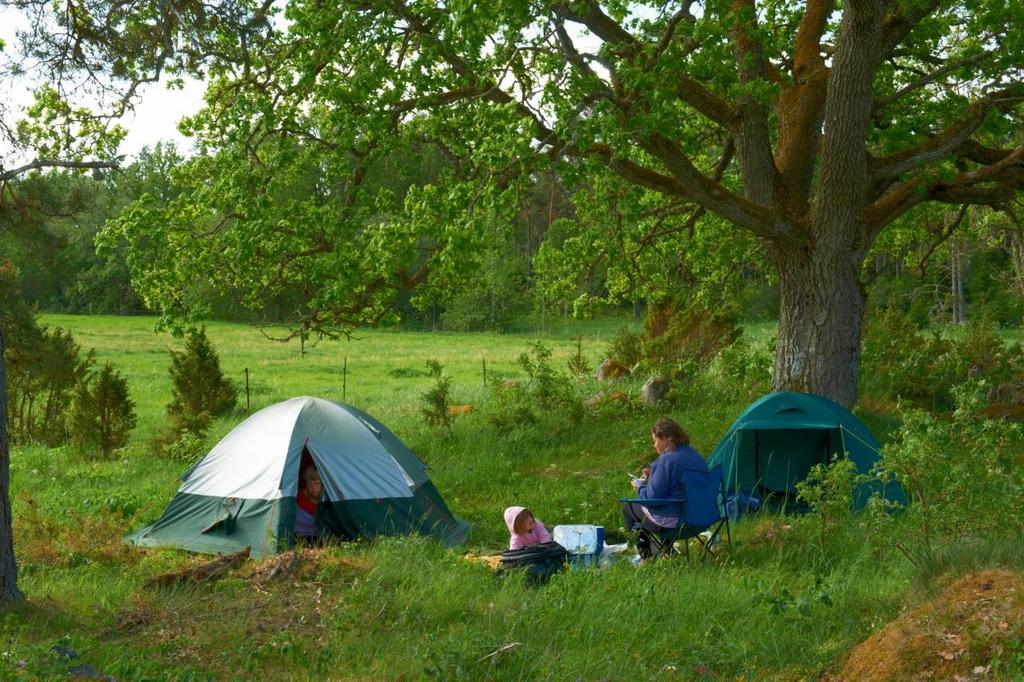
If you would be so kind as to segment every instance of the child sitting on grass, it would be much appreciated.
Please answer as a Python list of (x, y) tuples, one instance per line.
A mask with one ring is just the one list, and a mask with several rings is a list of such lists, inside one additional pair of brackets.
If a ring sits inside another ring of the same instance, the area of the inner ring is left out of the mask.
[(514, 550), (540, 543), (550, 542), (552, 538), (542, 523), (536, 519), (530, 509), (520, 506), (512, 506), (505, 509), (504, 518), (510, 533), (509, 549)]

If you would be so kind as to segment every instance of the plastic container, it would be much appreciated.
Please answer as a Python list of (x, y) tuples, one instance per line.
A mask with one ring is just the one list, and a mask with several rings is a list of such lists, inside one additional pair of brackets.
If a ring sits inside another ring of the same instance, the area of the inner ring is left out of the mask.
[(552, 533), (553, 539), (568, 551), (570, 567), (574, 570), (596, 567), (598, 566), (598, 559), (603, 549), (604, 533), (603, 527), (586, 524), (578, 524), (576, 525), (563, 525), (555, 526)]

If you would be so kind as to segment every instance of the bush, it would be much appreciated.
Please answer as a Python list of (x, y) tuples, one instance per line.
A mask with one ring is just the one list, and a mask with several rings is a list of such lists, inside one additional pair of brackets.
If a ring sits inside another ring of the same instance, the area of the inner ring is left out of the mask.
[(426, 363), (430, 373), (434, 378), (434, 386), (420, 396), (424, 405), (421, 412), (427, 424), (432, 427), (441, 427), (450, 431), (453, 419), (449, 410), (450, 378), (443, 373), (443, 367), (437, 360), (430, 360)]
[(797, 499), (807, 504), (811, 511), (818, 519), (819, 545), (824, 555), (828, 538), (838, 529), (843, 527), (849, 521), (855, 480), (856, 465), (847, 457), (841, 456), (833, 459), (827, 466), (819, 463), (811, 467), (805, 479), (796, 483)]
[(771, 390), (773, 362), (772, 352), (750, 346), (742, 339), (738, 339), (722, 351), (715, 362), (723, 377), (732, 389), (751, 398), (765, 394)]
[(751, 322), (773, 321), (778, 319), (780, 304), (780, 296), (778, 286), (759, 278), (757, 279), (744, 279), (741, 283), (736, 294), (737, 307), (743, 320)]
[(199, 435), (203, 434), (211, 419), (226, 413), (235, 406), (237, 398), (235, 383), (224, 376), (220, 369), (218, 355), (211, 345), (203, 327), (189, 335), (183, 352), (171, 350), (172, 401), (167, 407), (167, 412), (172, 422), (172, 430), (176, 435), (187, 431)]
[(76, 390), (71, 426), (72, 441), (78, 446), (90, 450), (97, 450), (106, 455), (127, 443), (129, 434), (136, 424), (135, 406), (129, 395), (127, 380), (107, 362), (98, 372), (83, 379)]
[(477, 276), (458, 291), (446, 305), (441, 317), (444, 329), (451, 331), (488, 331), (505, 332), (510, 330), (517, 316), (523, 314), (528, 308), (526, 279), (521, 262), (495, 250), (485, 256), (481, 269)]
[(168, 459), (181, 462), (194, 462), (205, 453), (205, 439), (202, 433), (184, 431), (179, 434), (159, 436), (155, 439), (156, 448), (161, 455)]
[(643, 336), (624, 325), (610, 342), (606, 351), (607, 357), (611, 358), (628, 367), (634, 366), (643, 359)]
[(698, 303), (693, 303), (681, 309), (669, 302), (654, 307), (649, 313), (645, 326), (645, 337), (643, 345), (643, 356), (655, 366), (675, 375), (687, 375), (706, 368), (715, 357), (739, 338), (742, 334), (735, 308), (728, 305), (713, 311)]
[(860, 379), (861, 394), (883, 399), (908, 401), (917, 407), (929, 409), (952, 409), (954, 402), (952, 387), (974, 380), (984, 380), (989, 388), (988, 399), (1014, 403), (1024, 401), (1024, 353), (1019, 344), (1007, 347), (998, 336), (995, 325), (984, 318), (973, 321), (958, 340), (943, 339), (936, 334), (926, 337), (909, 317), (894, 310), (887, 310), (869, 319), (864, 333)]
[(592, 369), (582, 351), (582, 336), (578, 335), (575, 339), (576, 343), (574, 352), (567, 362), (567, 366), (570, 373), (577, 381), (582, 381), (590, 376)]
[(75, 387), (86, 373), (93, 360), (91, 351), (83, 358), (79, 347), (69, 332), (40, 325), (35, 314), (20, 298), (16, 272), (11, 265), (0, 268), (0, 322), (4, 325), (6, 345), (4, 356), (7, 372), (9, 437), (16, 443), (36, 441), (52, 447), (62, 444), (66, 437), (66, 413), (72, 399)]
[[(900, 482), (908, 496), (909, 504), (898, 524), (892, 523), (888, 513), (876, 513), (875, 522), (898, 549), (918, 566), (934, 562), (936, 551), (944, 545), (962, 541), (971, 536), (1019, 538), (1024, 526), (1018, 503), (1024, 493), (1024, 471), (1021, 467), (1020, 454), (1024, 445), (1024, 433), (1019, 425), (985, 418), (982, 412), (984, 387), (980, 382), (954, 390), (957, 406), (951, 420), (937, 417), (925, 411), (908, 411), (892, 443), (884, 447), (880, 467), (882, 480), (894, 478)], [(875, 512), (884, 510), (876, 499)]]
[(904, 272), (900, 274), (889, 276), (879, 276), (870, 284), (868, 300), (869, 316), (878, 315), (890, 310), (898, 311), (907, 317), (920, 329), (931, 323), (932, 309), (940, 303), (935, 293), (936, 287), (934, 283), (924, 282)]
[(951, 406), (946, 391), (952, 376), (945, 375), (952, 369), (941, 359), (951, 357), (952, 345), (936, 336), (929, 338), (921, 334), (919, 326), (907, 316), (894, 309), (888, 309), (868, 318), (863, 336), (860, 377), (861, 394), (888, 400), (904, 399), (916, 405), (930, 408)]
[(556, 371), (550, 364), (552, 350), (538, 341), (531, 344), (531, 352), (520, 354), (516, 361), (529, 377), (526, 389), (530, 397), (543, 409), (570, 408), (571, 416), (577, 418), (581, 416), (581, 408), (571, 381), (564, 375)]

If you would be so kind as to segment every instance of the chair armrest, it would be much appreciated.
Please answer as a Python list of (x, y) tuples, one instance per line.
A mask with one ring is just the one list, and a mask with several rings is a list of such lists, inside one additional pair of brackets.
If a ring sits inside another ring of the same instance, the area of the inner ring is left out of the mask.
[(672, 504), (678, 505), (685, 504), (685, 499), (646, 498), (620, 498), (620, 502), (624, 503), (637, 504), (641, 506), (666, 506)]

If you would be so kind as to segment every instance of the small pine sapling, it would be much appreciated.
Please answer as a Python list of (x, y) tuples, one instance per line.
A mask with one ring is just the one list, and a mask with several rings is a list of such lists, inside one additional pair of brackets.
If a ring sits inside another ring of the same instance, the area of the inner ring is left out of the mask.
[(234, 382), (224, 376), (220, 368), (218, 355), (209, 340), (203, 327), (189, 335), (183, 351), (171, 351), (172, 402), (167, 406), (167, 412), (172, 422), (172, 429), (177, 436), (187, 431), (201, 436), (213, 417), (225, 414), (235, 406), (237, 398), (237, 389)]
[(578, 381), (582, 381), (590, 376), (592, 369), (582, 351), (582, 335), (577, 335), (575, 339), (576, 343), (574, 352), (570, 357), (567, 363), (570, 374)]
[(107, 362), (99, 371), (84, 378), (76, 387), (70, 437), (75, 445), (87, 450), (98, 451), (107, 456), (127, 443), (129, 434), (136, 424), (135, 403), (130, 399), (127, 380)]
[(431, 388), (421, 395), (421, 400), (424, 405), (421, 411), (427, 424), (432, 427), (442, 427), (450, 432), (453, 419), (449, 409), (450, 405), (450, 378), (443, 371), (443, 367), (437, 360), (428, 360), (426, 364), (435, 383)]

